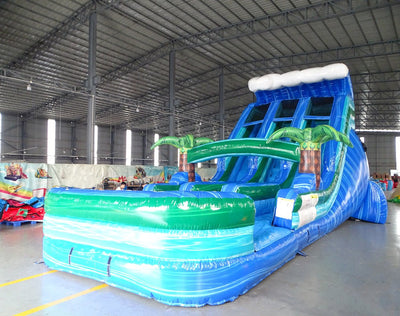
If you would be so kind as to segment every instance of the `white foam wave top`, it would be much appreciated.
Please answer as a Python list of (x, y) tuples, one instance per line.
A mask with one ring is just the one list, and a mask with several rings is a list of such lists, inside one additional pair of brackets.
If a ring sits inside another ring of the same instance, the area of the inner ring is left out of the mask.
[(293, 71), (282, 74), (268, 74), (260, 77), (256, 77), (249, 80), (248, 85), (250, 91), (255, 92), (261, 90), (273, 90), (285, 87), (291, 87), (303, 84), (319, 82), (325, 80), (332, 80), (345, 78), (348, 75), (349, 71), (348, 67), (342, 63), (337, 63), (325, 66)]

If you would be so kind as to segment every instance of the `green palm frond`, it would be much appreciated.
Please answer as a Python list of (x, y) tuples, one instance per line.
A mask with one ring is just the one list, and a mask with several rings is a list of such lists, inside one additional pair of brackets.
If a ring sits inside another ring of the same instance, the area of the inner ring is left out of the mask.
[(192, 148), (204, 144), (211, 142), (213, 142), (213, 140), (205, 137), (194, 138), (194, 136), (190, 134), (181, 137), (169, 136), (163, 137), (151, 146), (151, 150), (158, 146), (163, 145), (170, 145), (175, 147), (179, 149), (181, 153), (183, 153)]
[(267, 143), (278, 139), (287, 137), (299, 143), (301, 143), (305, 141), (305, 134), (304, 130), (298, 128), (292, 127), (286, 127), (280, 129), (276, 131), (268, 138)]
[(322, 144), (328, 141), (333, 140), (340, 142), (342, 142), (347, 145), (351, 147), (353, 147), (353, 145), (349, 139), (346, 135), (338, 131), (331, 126), (327, 125), (320, 125), (312, 129), (312, 134), (311, 139), (312, 141), (317, 143)]
[(182, 149), (188, 149), (193, 148), (194, 144), (194, 139), (193, 135), (189, 134), (186, 135), (179, 138), (179, 143)]
[(213, 140), (209, 138), (203, 137), (198, 137), (200, 138), (195, 138), (194, 142), (194, 146), (192, 147), (196, 147), (207, 143), (213, 142)]
[(152, 150), (156, 147), (162, 145), (170, 145), (180, 149), (180, 145), (179, 138), (174, 136), (165, 136), (167, 137), (163, 137), (156, 142), (151, 146), (151, 150)]
[(267, 142), (281, 138), (287, 137), (299, 143), (310, 142), (318, 144), (322, 144), (330, 140), (333, 140), (341, 142), (353, 148), (353, 145), (349, 139), (346, 135), (338, 131), (331, 126), (327, 125), (320, 125), (313, 128), (305, 128), (304, 130), (297, 128), (291, 127), (287, 127), (280, 129), (276, 131), (268, 138)]

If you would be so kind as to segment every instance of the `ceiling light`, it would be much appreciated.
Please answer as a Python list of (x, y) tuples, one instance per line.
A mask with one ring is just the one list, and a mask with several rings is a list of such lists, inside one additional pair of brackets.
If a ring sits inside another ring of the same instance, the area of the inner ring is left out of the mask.
[(139, 112), (140, 111), (138, 106), (137, 105), (136, 112)]
[(31, 91), (32, 90), (31, 83), (28, 83), (27, 88), (25, 88), (29, 91)]

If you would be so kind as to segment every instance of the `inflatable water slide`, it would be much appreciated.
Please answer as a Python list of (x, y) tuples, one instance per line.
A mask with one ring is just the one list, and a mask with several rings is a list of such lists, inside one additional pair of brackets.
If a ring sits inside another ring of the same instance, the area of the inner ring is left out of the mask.
[(45, 201), (44, 238), (43, 256), (46, 264), (50, 267), (97, 280), (170, 305), (197, 307), (208, 304), (215, 305), (230, 301), (245, 293), (277, 269), (292, 259), (304, 248), (334, 229), (350, 217), (377, 223), (385, 223), (388, 204), (379, 186), (369, 180), (369, 170), (366, 155), (354, 130), (354, 108), (352, 87), (347, 65), (334, 64), (323, 67), (313, 68), (281, 74), (270, 74), (249, 80), (249, 89), (256, 94), (256, 101), (246, 107), (228, 139), (200, 145), (187, 151), (187, 160), (193, 163), (218, 158), (217, 172), (210, 182), (187, 182), (180, 172), (166, 184), (149, 184), (142, 192), (122, 191), (106, 191), (54, 188), (48, 194)]

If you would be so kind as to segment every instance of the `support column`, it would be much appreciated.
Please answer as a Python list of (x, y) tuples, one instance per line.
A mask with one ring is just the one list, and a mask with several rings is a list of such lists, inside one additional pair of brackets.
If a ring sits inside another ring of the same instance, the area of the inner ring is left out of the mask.
[[(175, 51), (171, 50), (169, 56), (169, 109), (170, 113), (169, 118), (169, 136), (175, 136)], [(175, 160), (177, 156), (175, 148), (172, 146), (168, 146), (168, 165), (173, 165)]]
[(95, 103), (96, 87), (95, 83), (96, 71), (96, 56), (97, 34), (97, 14), (95, 11), (90, 14), (89, 21), (89, 45), (88, 68), (88, 90), (90, 95), (89, 98), (88, 110), (87, 121), (87, 164), (94, 164), (94, 136), (95, 114)]
[(219, 125), (220, 123), (219, 132), (219, 136), (220, 140), (223, 140), (225, 136), (225, 131), (224, 106), (224, 71), (222, 66), (221, 68), (221, 72), (219, 76)]
[(147, 135), (148, 134), (142, 131), (142, 163), (143, 165), (147, 165), (146, 154)]
[(110, 138), (110, 162), (113, 166), (115, 162), (115, 145), (114, 147), (115, 142), (115, 138), (116, 130), (115, 126), (113, 126), (111, 127)]
[(75, 122), (71, 122), (71, 162), (73, 163), (75, 162), (75, 158), (73, 157), (77, 156), (77, 143), (76, 128), (76, 124)]
[(26, 148), (26, 146), (25, 141), (27, 136), (26, 133), (26, 120), (22, 115), (21, 118), (21, 150), (22, 160), (25, 160)]

